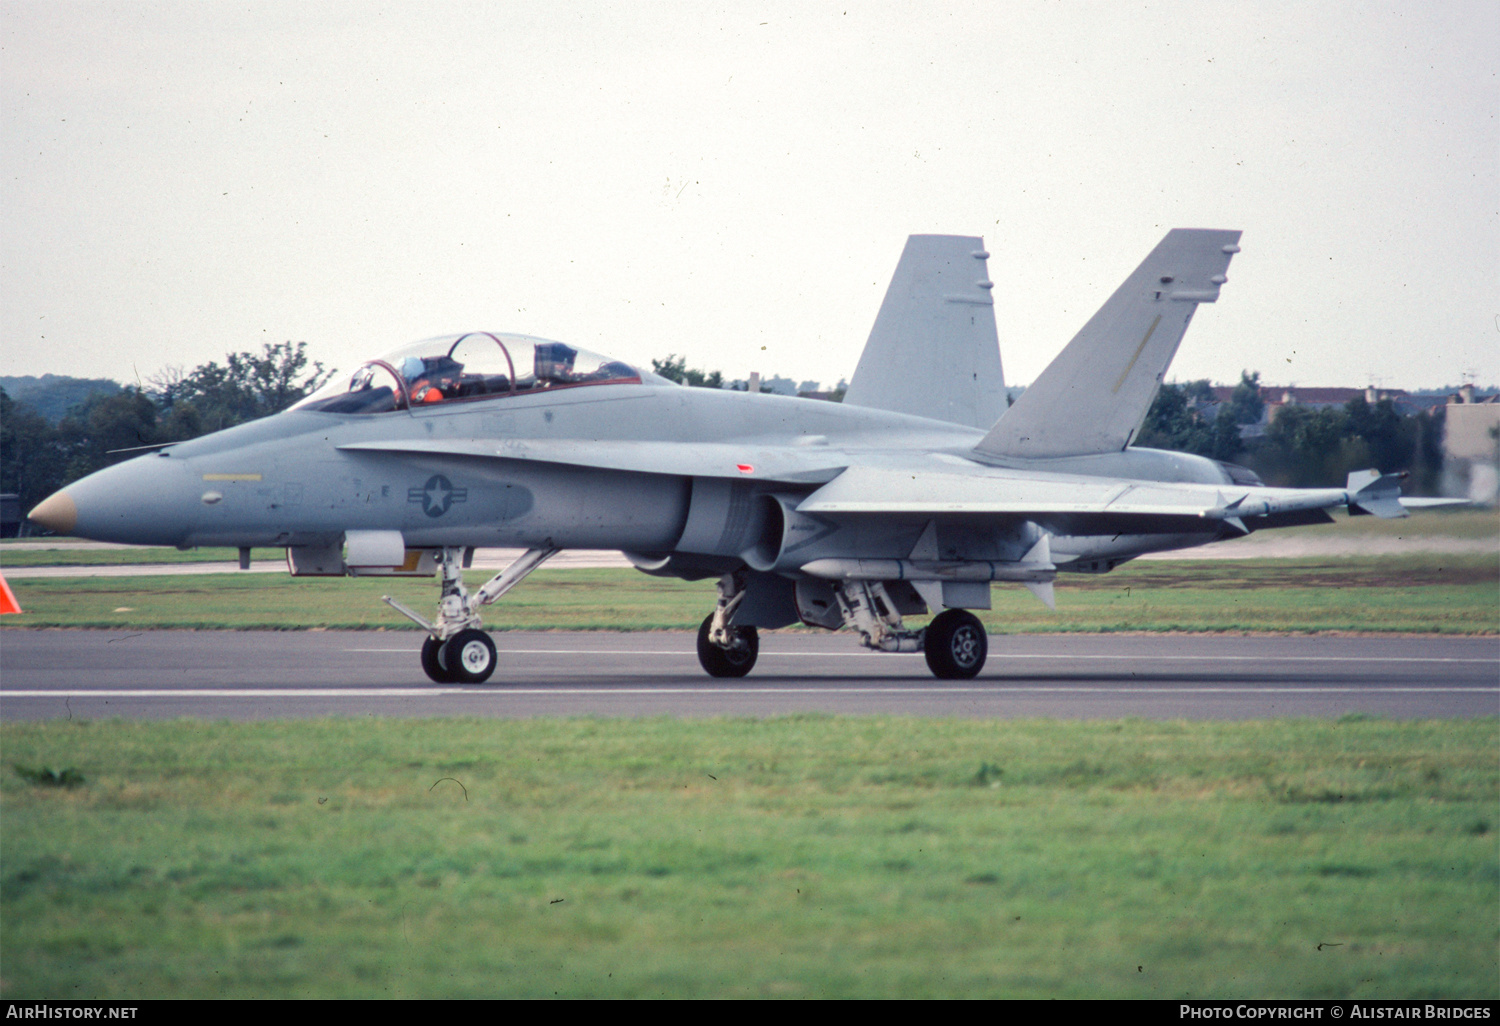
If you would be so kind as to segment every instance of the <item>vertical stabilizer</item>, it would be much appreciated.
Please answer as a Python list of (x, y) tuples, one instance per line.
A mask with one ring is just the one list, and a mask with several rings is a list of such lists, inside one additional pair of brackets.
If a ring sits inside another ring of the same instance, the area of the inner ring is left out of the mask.
[(977, 237), (914, 235), (907, 242), (843, 402), (847, 404), (920, 416), (981, 428), (991, 426), (1005, 409), (1005, 390), (983, 240)]
[(1215, 301), (1240, 237), (1239, 231), (1179, 229), (1170, 232), (1005, 414), (975, 450), (991, 456), (1049, 458), (1120, 451), (1128, 446), (1139, 430), (1198, 304)]

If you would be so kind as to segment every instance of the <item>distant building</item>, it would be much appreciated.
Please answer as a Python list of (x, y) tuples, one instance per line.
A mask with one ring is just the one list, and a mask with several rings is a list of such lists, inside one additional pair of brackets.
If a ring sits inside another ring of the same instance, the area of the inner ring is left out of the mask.
[(1444, 443), (1446, 490), (1458, 494), (1465, 494), (1473, 501), (1493, 505), (1500, 490), (1500, 393), (1484, 395), (1477, 393), (1472, 385), (1465, 385), (1459, 392), (1447, 397)]
[[(1324, 387), (1276, 386), (1262, 385), (1259, 390), (1263, 406), (1262, 418), (1258, 423), (1241, 425), (1240, 436), (1247, 440), (1263, 437), (1267, 427), (1286, 406), (1295, 405), (1316, 409), (1341, 408), (1354, 399), (1362, 397), (1372, 406), (1383, 400), (1390, 400), (1398, 415), (1409, 416), (1442, 406), (1449, 400), (1443, 395), (1415, 395), (1399, 389)], [(1236, 386), (1213, 386), (1214, 403), (1202, 412), (1210, 420), (1216, 415), (1218, 406), (1229, 401)]]

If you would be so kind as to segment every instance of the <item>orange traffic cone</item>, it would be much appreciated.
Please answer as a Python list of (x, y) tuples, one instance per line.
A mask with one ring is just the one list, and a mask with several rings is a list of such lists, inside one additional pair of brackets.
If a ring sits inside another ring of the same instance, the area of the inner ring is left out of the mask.
[(13, 593), (6, 582), (2, 574), (0, 574), (0, 614), (22, 613), (22, 611)]

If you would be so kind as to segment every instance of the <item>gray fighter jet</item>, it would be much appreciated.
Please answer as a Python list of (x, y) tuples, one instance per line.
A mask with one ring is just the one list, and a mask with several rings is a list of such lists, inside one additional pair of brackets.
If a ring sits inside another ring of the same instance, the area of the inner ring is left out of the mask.
[[(495, 646), (481, 627), (480, 612), (562, 548), (619, 549), (645, 574), (718, 581), (718, 601), (698, 630), (699, 661), (713, 677), (742, 677), (757, 662), (758, 629), (802, 624), (855, 630), (865, 646), (885, 652), (921, 652), (938, 678), (972, 678), (987, 659), (987, 634), (970, 609), (989, 609), (991, 582), (1020, 582), (1050, 606), (1057, 573), (1104, 573), (1143, 553), (1194, 546), (1263, 529), (1326, 521), (1333, 506), (1384, 517), (1405, 516), (1396, 475), (1357, 472), (1342, 489), (1270, 489), (1247, 469), (1187, 454), (1131, 446), (1197, 306), (1217, 300), (1240, 232), (1176, 229), (1168, 234), (1015, 404), (1008, 409), (982, 238), (914, 235), (907, 243), (843, 403), (680, 386), (641, 369), (561, 343), (513, 334), (477, 332), (419, 342), (375, 359), (281, 414), (152, 452), (93, 474), (42, 501), (29, 518), (59, 533), (133, 544), (200, 546), (283, 547), (293, 575), (436, 575), (442, 590), (433, 620), (386, 599), (427, 631), (420, 662), (435, 682), (479, 683), (496, 668)], [(476, 592), (466, 589), (461, 571), (478, 546), (525, 547), (526, 554)], [(924, 631), (904, 627), (903, 616), (938, 612)]]

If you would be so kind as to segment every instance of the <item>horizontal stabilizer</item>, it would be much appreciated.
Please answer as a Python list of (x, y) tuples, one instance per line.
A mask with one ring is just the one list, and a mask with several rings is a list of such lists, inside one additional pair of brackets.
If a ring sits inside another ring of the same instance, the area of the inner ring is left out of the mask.
[(1125, 450), (1139, 430), (1199, 302), (1215, 302), (1240, 236), (1239, 231), (1173, 229), (1004, 415), (975, 450), (977, 454), (998, 457), (1054, 458)]
[(918, 515), (959, 514), (1011, 515), (1030, 518), (1050, 514), (1087, 514), (1111, 520), (1131, 529), (1152, 529), (1151, 522), (1165, 517), (1226, 522), (1243, 534), (1253, 519), (1349, 505), (1355, 494), (1345, 489), (1234, 488), (1200, 483), (1149, 482), (1055, 474), (990, 467), (945, 471), (893, 462), (886, 466), (854, 466), (804, 499), (797, 507), (799, 512), (814, 515), (894, 513)]
[(845, 404), (936, 419), (978, 428), (989, 428), (1005, 409), (1005, 390), (983, 240), (977, 237), (913, 235), (908, 240), (844, 399)]

